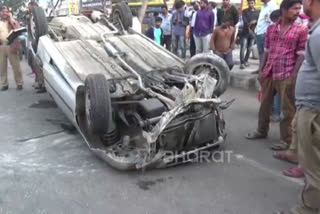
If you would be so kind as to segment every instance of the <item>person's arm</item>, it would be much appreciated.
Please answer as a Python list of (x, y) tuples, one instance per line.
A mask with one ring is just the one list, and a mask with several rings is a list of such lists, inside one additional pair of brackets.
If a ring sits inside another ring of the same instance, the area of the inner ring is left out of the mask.
[(247, 12), (248, 10), (247, 9), (242, 12), (243, 26), (247, 26), (248, 28), (249, 25), (247, 16)]
[(9, 19), (8, 20), (9, 24), (13, 30), (14, 29), (19, 28), (20, 25), (19, 24), (16, 20), (14, 20), (11, 13), (9, 13)]
[(312, 57), (317, 69), (318, 74), (320, 77), (320, 62), (319, 58), (320, 54), (320, 45), (319, 38), (320, 34), (318, 33), (311, 36), (309, 40), (309, 46), (311, 57)]
[(234, 24), (233, 22), (234, 26), (236, 26), (236, 25), (239, 21), (239, 13), (236, 7), (234, 6), (233, 5), (234, 10), (233, 8), (233, 20)]
[(153, 40), (154, 40), (154, 32), (153, 27), (151, 27), (147, 30), (146, 35), (147, 37)]
[(177, 23), (177, 19), (175, 18), (177, 17), (176, 14), (178, 13), (175, 12), (172, 14), (171, 25), (175, 25)]
[(230, 50), (231, 52), (234, 48), (235, 46), (236, 38), (235, 40), (236, 34), (235, 35), (236, 31), (234, 27), (232, 27), (233, 32), (231, 37), (230, 46)]
[(215, 29), (212, 35), (210, 42), (210, 47), (213, 52), (215, 52), (215, 45), (216, 31), (218, 30)]
[(195, 22), (193, 32), (195, 35), (195, 32), (198, 32), (198, 21), (199, 23), (198, 13), (196, 13), (194, 14), (195, 18)]
[(218, 26), (220, 26), (222, 21), (222, 12), (220, 8), (218, 8), (217, 11), (217, 22)]
[(264, 78), (263, 75), (263, 70), (267, 62), (268, 56), (270, 49), (270, 31), (272, 26), (270, 26), (267, 28), (266, 37), (265, 35), (264, 51), (261, 64), (259, 73), (259, 77), (258, 77), (261, 84), (262, 79)]
[(212, 34), (214, 27), (214, 15), (212, 11), (211, 9), (211, 11), (209, 21), (210, 23), (209, 24), (211, 31)]
[(188, 17), (184, 15), (183, 18), (182, 23), (185, 27), (189, 25), (189, 18)]
[(308, 30), (306, 26), (301, 32), (299, 36), (299, 38), (297, 46), (296, 53), (298, 56), (298, 58), (297, 58), (294, 70), (294, 74), (293, 77), (296, 78), (298, 72), (304, 60), (305, 46), (307, 40), (308, 34)]

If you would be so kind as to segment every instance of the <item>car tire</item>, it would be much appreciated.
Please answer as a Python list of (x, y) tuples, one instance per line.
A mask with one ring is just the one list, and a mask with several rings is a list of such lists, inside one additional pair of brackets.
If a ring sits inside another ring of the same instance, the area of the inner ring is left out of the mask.
[(121, 19), (120, 20), (124, 29), (127, 30), (131, 27), (132, 27), (133, 22), (132, 21), (133, 18), (132, 13), (128, 5), (122, 2), (114, 5), (114, 6), (112, 9), (112, 14), (111, 16), (113, 24), (120, 30), (121, 30), (117, 23), (119, 20), (117, 19)]
[[(29, 19), (28, 28), (28, 37), (31, 39), (32, 47), (36, 53), (37, 50), (39, 39), (42, 36), (47, 34), (48, 32), (48, 27), (47, 18), (44, 11), (41, 7), (37, 7), (32, 10), (32, 15)], [(34, 29), (32, 29), (32, 22), (34, 26)], [(33, 30), (33, 34), (32, 32)]]
[(112, 112), (111, 101), (108, 82), (103, 74), (91, 74), (86, 77), (85, 84), (85, 110), (87, 127), (92, 134), (102, 135), (108, 132), (109, 126), (111, 122), (112, 118)]
[(220, 57), (214, 54), (208, 53), (201, 53), (203, 54), (198, 54), (193, 57), (186, 62), (184, 69), (186, 73), (195, 75), (199, 74), (201, 66), (208, 66), (210, 67), (212, 76), (217, 79), (216, 87), (215, 87), (214, 91), (214, 95), (219, 97), (220, 96), (225, 92), (228, 86), (230, 77), (230, 70), (228, 66), (224, 60)]

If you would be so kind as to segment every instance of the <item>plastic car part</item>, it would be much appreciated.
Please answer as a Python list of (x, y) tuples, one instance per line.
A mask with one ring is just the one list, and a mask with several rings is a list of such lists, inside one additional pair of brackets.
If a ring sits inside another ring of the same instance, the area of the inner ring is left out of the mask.
[(145, 119), (153, 118), (159, 116), (166, 110), (164, 104), (161, 103), (158, 99), (152, 98), (153, 99), (148, 99), (140, 101), (139, 101), (137, 110), (140, 115)]
[(214, 77), (217, 81), (216, 86), (214, 90), (214, 95), (218, 96), (218, 97), (223, 94), (226, 90), (228, 86), (230, 75), (230, 70), (224, 60), (220, 57), (214, 54), (208, 53), (204, 53), (202, 54), (198, 54), (193, 57), (186, 62), (185, 67), (185, 72), (189, 74), (193, 74), (198, 75), (202, 73), (203, 72), (207, 72), (209, 71), (210, 76)]

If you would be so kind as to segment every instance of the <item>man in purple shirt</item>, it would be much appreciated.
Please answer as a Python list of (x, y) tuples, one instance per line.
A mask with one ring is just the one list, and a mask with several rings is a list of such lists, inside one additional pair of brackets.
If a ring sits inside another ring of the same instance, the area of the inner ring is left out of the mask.
[(214, 25), (214, 15), (211, 9), (208, 8), (208, 0), (201, 0), (200, 2), (200, 6), (201, 8), (197, 13), (194, 30), (194, 38), (196, 45), (196, 52), (197, 54), (201, 53), (205, 53), (209, 52), (210, 48), (210, 40)]

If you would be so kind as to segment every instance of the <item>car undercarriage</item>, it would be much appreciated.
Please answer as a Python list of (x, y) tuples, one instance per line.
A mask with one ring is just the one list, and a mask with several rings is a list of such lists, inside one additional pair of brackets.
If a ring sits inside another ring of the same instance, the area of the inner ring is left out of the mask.
[(125, 4), (117, 4), (112, 17), (106, 17), (101, 13), (98, 20), (83, 14), (59, 17), (50, 17), (46, 23), (40, 22), (41, 11), (34, 12), (29, 28), (30, 46), (34, 54), (32, 60), (37, 63), (31, 63), (33, 69), (42, 69), (47, 90), (61, 109), (78, 130), (85, 140), (91, 151), (115, 168), (123, 170), (167, 167), (182, 163), (194, 161), (199, 151), (206, 150), (216, 147), (224, 142), (226, 137), (224, 120), (222, 111), (228, 107), (232, 102), (222, 102), (219, 97), (227, 88), (229, 71), (227, 66), (223, 60), (214, 54), (199, 54), (185, 62), (162, 47), (154, 43), (143, 35), (134, 31), (128, 25), (130, 17), (123, 17), (128, 8)]

